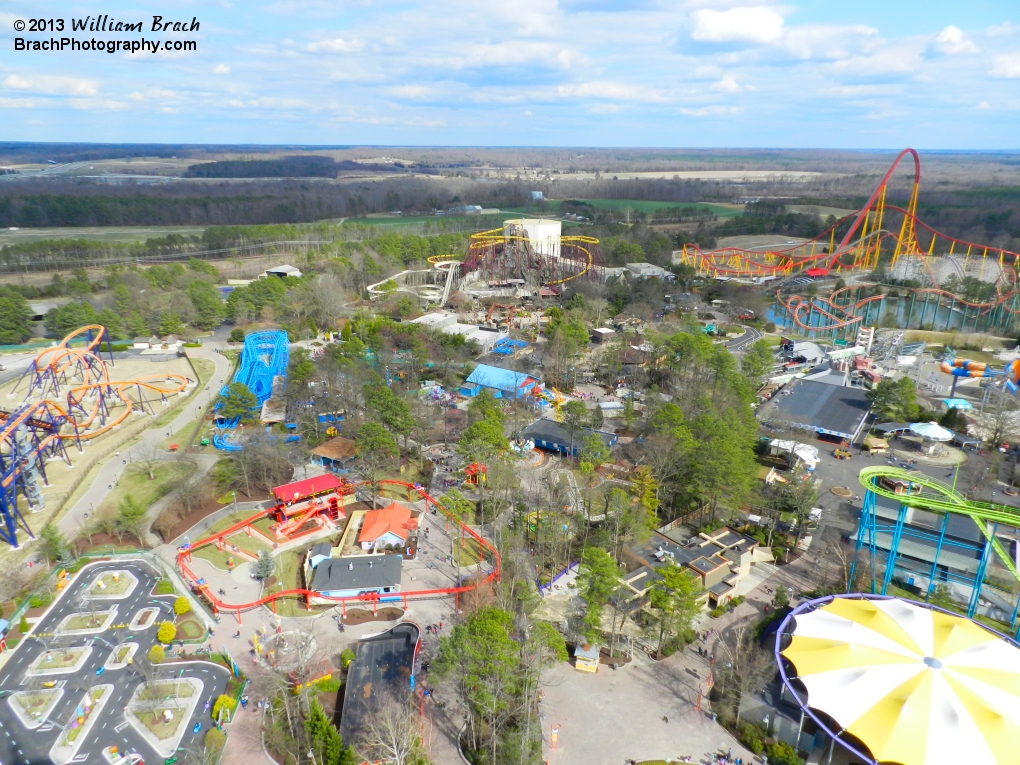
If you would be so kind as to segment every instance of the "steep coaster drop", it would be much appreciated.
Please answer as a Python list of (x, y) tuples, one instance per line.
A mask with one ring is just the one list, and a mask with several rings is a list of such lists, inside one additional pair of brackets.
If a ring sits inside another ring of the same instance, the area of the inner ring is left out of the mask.
[[(275, 330), (255, 332), (246, 336), (240, 358), (240, 365), (231, 382), (244, 384), (256, 397), (258, 407), (262, 407), (274, 394), (274, 385), (281, 386), (285, 383), (289, 357), (289, 341), (286, 331)], [(227, 419), (220, 417), (216, 420), (219, 431), (213, 438), (214, 447), (223, 451), (240, 451), (242, 447), (235, 439), (239, 418)], [(220, 392), (224, 398), (229, 397), (229, 386), (224, 386)], [(218, 402), (215, 409), (222, 408), (222, 402)]]

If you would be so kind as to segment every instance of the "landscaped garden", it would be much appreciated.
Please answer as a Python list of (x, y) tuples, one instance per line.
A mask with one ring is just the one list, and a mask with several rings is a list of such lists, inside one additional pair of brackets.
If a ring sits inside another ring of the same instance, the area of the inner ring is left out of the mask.
[(107, 596), (122, 595), (130, 591), (136, 580), (132, 577), (121, 572), (107, 572), (100, 576), (92, 585), (89, 589), (90, 594), (98, 596)]
[[(161, 682), (145, 688), (139, 695), (135, 707), (130, 711), (160, 740), (165, 740), (174, 736), (180, 727), (190, 716), (187, 712), (187, 704), (180, 701), (192, 697), (195, 692), (194, 688), (189, 682)], [(170, 715), (165, 715), (168, 710)]]
[(88, 649), (84, 646), (62, 650), (48, 651), (40, 657), (34, 665), (37, 670), (42, 671), (70, 668), (76, 665), (81, 657)]
[(41, 689), (33, 691), (26, 691), (14, 694), (13, 697), (25, 712), (34, 719), (42, 715), (43, 711), (48, 707), (53, 700), (54, 696), (60, 692), (55, 689)]

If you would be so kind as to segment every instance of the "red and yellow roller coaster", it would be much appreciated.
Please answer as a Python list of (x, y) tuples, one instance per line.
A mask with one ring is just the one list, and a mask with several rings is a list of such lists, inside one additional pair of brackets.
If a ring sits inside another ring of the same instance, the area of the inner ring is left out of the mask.
[[(790, 246), (757, 250), (726, 248), (705, 252), (690, 243), (681, 250), (680, 262), (694, 268), (700, 274), (715, 277), (785, 278), (802, 272), (808, 276), (845, 275), (876, 270), (882, 257), (891, 271), (902, 258), (916, 258), (932, 286), (913, 290), (912, 298), (925, 297), (924, 317), (928, 299), (935, 298), (937, 314), (943, 298), (951, 302), (944, 314), (962, 315), (959, 329), (966, 329), (969, 319), (976, 329), (980, 318), (987, 328), (1014, 323), (1020, 312), (1020, 299), (1016, 270), (1020, 256), (1015, 252), (956, 239), (934, 230), (915, 217), (921, 178), (920, 160), (916, 151), (908, 148), (899, 154), (861, 210), (841, 220), (814, 239)], [(795, 295), (780, 296), (778, 301), (798, 328), (813, 332), (834, 332), (853, 330), (867, 320), (871, 305), (887, 299), (873, 283), (859, 282), (833, 292), (826, 298)], [(992, 298), (984, 302), (968, 302), (940, 288), (931, 267), (934, 258), (955, 258), (968, 262), (975, 260), (994, 265), (998, 273)], [(906, 208), (886, 203), (888, 184), (895, 170), (908, 154), (914, 163), (913, 183)], [(887, 227), (890, 218), (899, 218), (899, 225), (892, 230)], [(837, 242), (836, 233), (849, 223), (849, 227)]]
[[(69, 334), (56, 345), (38, 353), (8, 397), (12, 397), (27, 378), (28, 386), (21, 407), (12, 412), (0, 411), (0, 538), (17, 547), (17, 527), (19, 520), (26, 533), (33, 534), (19, 511), (19, 495), (30, 508), (41, 504), (41, 495), (38, 479), (47, 484), (45, 465), (46, 459), (55, 458), (71, 463), (65, 444), (71, 442), (78, 446), (117, 427), (135, 411), (155, 413), (151, 402), (157, 398), (164, 402), (171, 396), (184, 390), (192, 381), (178, 374), (152, 374), (125, 380), (111, 380), (107, 364), (100, 356), (102, 340), (106, 337), (108, 352), (110, 347), (105, 327), (90, 324)], [(84, 345), (72, 347), (83, 339)]]
[[(459, 605), (460, 594), (469, 592), (498, 579), (500, 575), (500, 556), (495, 547), (467, 525), (419, 486), (396, 480), (385, 479), (378, 482), (381, 487), (395, 487), (405, 492), (408, 500), (414, 495), (424, 502), (424, 513), (433, 507), (444, 515), (448, 521), (457, 525), (463, 533), (476, 541), (479, 552), (479, 564), (488, 556), (492, 568), (452, 587), (408, 591), (383, 595), (371, 591), (353, 596), (330, 596), (304, 588), (293, 588), (270, 594), (253, 601), (242, 603), (227, 603), (215, 594), (205, 579), (196, 575), (188, 566), (195, 549), (212, 544), (222, 544), (224, 539), (249, 527), (261, 518), (276, 512), (275, 507), (260, 511), (215, 534), (179, 548), (176, 561), (179, 573), (192, 588), (209, 602), (214, 613), (231, 613), (241, 622), (241, 613), (268, 605), (275, 611), (277, 602), (286, 599), (302, 600), (310, 610), (313, 598), (340, 605), (346, 611), (348, 605), (371, 605), (374, 611), (382, 603), (402, 603), (406, 610), (408, 601), (453, 595)], [(362, 482), (354, 486), (368, 485)]]
[(582, 235), (558, 236), (555, 247), (556, 252), (550, 252), (548, 242), (535, 243), (529, 238), (523, 226), (512, 226), (479, 232), (471, 235), (468, 253), (461, 266), (461, 273), (465, 275), (474, 271), (480, 271), (488, 278), (499, 282), (519, 278), (550, 286), (560, 285), (581, 277), (596, 278), (601, 261), (598, 238)]

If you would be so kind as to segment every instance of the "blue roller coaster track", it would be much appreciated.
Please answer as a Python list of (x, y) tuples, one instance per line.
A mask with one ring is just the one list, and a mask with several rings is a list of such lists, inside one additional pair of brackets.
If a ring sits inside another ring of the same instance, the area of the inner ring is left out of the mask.
[[(272, 396), (274, 377), (286, 377), (289, 358), (289, 344), (287, 332), (279, 330), (256, 332), (246, 335), (240, 359), (240, 365), (231, 382), (244, 384), (256, 396), (258, 409)], [(213, 438), (214, 447), (224, 451), (240, 451), (241, 445), (234, 440), (235, 430), (238, 424), (238, 418), (228, 420), (220, 418), (216, 423), (220, 431)], [(221, 396), (229, 397), (229, 386), (223, 386)], [(222, 404), (218, 403), (215, 408), (220, 409)]]

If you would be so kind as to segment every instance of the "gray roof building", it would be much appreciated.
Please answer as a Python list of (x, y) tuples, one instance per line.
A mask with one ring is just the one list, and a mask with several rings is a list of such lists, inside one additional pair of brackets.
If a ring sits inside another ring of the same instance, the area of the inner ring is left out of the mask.
[[(521, 435), (526, 439), (532, 439), (538, 448), (565, 453), (570, 452), (571, 442), (570, 433), (562, 424), (550, 419), (540, 418), (524, 429)], [(584, 428), (580, 428), (574, 433), (573, 442), (573, 450), (575, 455), (580, 449), (581, 443), (584, 438), (592, 434), (599, 436), (605, 445), (611, 448), (618, 440), (615, 433)]]
[(375, 591), (385, 588), (399, 587), (401, 581), (402, 557), (398, 555), (365, 555), (331, 558), (319, 562), (315, 568), (312, 589), (318, 592)]
[(789, 383), (786, 388), (759, 409), (759, 418), (766, 423), (791, 425), (825, 435), (836, 436), (849, 441), (855, 440), (860, 433), (870, 409), (866, 391), (858, 388), (837, 386), (806, 379), (796, 379)]

